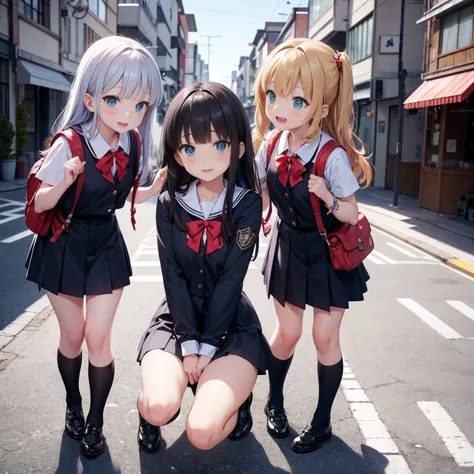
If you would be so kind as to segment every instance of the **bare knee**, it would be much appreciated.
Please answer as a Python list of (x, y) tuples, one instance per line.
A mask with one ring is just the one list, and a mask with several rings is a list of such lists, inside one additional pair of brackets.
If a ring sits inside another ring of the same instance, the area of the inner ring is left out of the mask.
[(180, 401), (176, 400), (168, 399), (161, 397), (142, 395), (139, 406), (141, 415), (151, 424), (155, 426), (165, 426), (173, 416), (177, 413), (180, 408)]
[(290, 326), (286, 327), (282, 326), (277, 327), (273, 339), (274, 344), (287, 349), (293, 351), (301, 337), (302, 333), (302, 327), (298, 325), (296, 326)]
[(329, 354), (337, 350), (339, 350), (340, 346), (339, 341), (339, 335), (335, 334), (320, 332), (313, 332), (313, 338), (318, 354)]
[(85, 334), (85, 338), (88, 350), (91, 355), (97, 357), (102, 355), (110, 351), (111, 343), (110, 333), (102, 334), (92, 330), (88, 330), (86, 326)]
[(76, 355), (81, 351), (84, 341), (85, 333), (85, 328), (86, 327), (82, 326), (73, 331), (65, 331), (61, 330), (60, 334), (60, 338), (59, 347), (61, 352), (67, 357), (73, 357), (72, 353)]
[(192, 445), (201, 450), (209, 450), (215, 447), (222, 440), (222, 435), (223, 427), (218, 426), (209, 419), (209, 417), (195, 416), (191, 412), (187, 419), (186, 428), (189, 441)]

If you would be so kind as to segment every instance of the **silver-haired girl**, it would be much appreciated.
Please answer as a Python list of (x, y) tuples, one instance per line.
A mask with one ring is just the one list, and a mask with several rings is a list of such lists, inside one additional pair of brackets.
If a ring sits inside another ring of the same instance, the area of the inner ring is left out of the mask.
[[(104, 407), (114, 379), (114, 362), (111, 347), (111, 328), (124, 287), (130, 284), (131, 266), (128, 253), (114, 211), (123, 207), (126, 200), (131, 200), (132, 184), (139, 167), (141, 184), (145, 182), (152, 145), (152, 129), (156, 108), (162, 97), (161, 75), (154, 58), (142, 45), (128, 38), (114, 36), (99, 40), (88, 49), (80, 62), (66, 107), (55, 123), (53, 134), (70, 127), (78, 132), (83, 149), (84, 161), (73, 155), (66, 139), (59, 137), (47, 152), (45, 160), (36, 176), (42, 183), (34, 202), (36, 213), (56, 208), (65, 216), (73, 209), (79, 174), (84, 173), (83, 185), (68, 232), (63, 232), (55, 242), (50, 241), (50, 236), (35, 236), (27, 260), (27, 279), (45, 289), (59, 322), (60, 336), (57, 360), (60, 373), (66, 389), (66, 408), (65, 431), (72, 438), (81, 440), (80, 449), (85, 456), (94, 457), (104, 453), (105, 439), (102, 432)], [(88, 347), (91, 402), (88, 417), (84, 419), (79, 383), (84, 339)], [(158, 174), (151, 187), (138, 187), (135, 203), (141, 203), (161, 190), (164, 175)], [(87, 309), (84, 315), (84, 297)]]

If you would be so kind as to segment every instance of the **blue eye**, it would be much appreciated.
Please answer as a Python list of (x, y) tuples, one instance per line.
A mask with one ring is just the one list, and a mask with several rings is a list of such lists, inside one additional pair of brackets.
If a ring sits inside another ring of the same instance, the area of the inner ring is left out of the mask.
[(117, 102), (118, 101), (116, 97), (111, 96), (108, 96), (104, 97), (104, 100), (108, 107), (114, 108), (116, 106)]
[(195, 152), (195, 147), (190, 145), (184, 145), (182, 148), (187, 156), (193, 156)]
[(144, 109), (145, 105), (145, 104), (146, 103), (142, 102), (136, 105), (136, 112), (140, 112)]
[(303, 100), (300, 98), (295, 98), (293, 101), (293, 105), (295, 109), (299, 110), (303, 109), (305, 104)]
[(272, 91), (271, 90), (267, 92), (267, 96), (271, 104), (275, 103), (276, 99), (276, 94)]
[(222, 141), (217, 142), (215, 145), (216, 149), (219, 153), (223, 153), (228, 147), (228, 143), (222, 140)]

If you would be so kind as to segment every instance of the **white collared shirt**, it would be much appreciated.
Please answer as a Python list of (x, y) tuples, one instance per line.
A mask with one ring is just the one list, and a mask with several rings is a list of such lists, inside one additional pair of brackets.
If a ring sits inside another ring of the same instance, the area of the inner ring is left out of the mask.
[[(340, 148), (336, 148), (330, 155), (327, 161), (324, 176), (325, 181), (329, 191), (339, 198), (344, 198), (353, 194), (359, 189), (359, 185), (354, 175), (346, 152)], [(309, 162), (318, 148), (320, 149), (323, 145), (333, 139), (323, 131), (321, 137), (316, 139), (301, 146), (295, 153), (302, 164), (305, 165)], [(267, 158), (268, 140), (262, 141), (262, 143), (255, 157), (259, 179), (261, 183), (262, 188), (266, 188), (267, 166)], [(272, 158), (279, 155), (284, 154), (288, 151), (289, 147), (288, 143), (289, 131), (283, 131), (276, 147)]]
[[(66, 139), (60, 137), (48, 151), (44, 162), (36, 176), (40, 180), (50, 185), (55, 185), (62, 181), (64, 177), (64, 166), (66, 162), (73, 158), (72, 153)], [(112, 149), (102, 136), (98, 133), (94, 136), (90, 123), (81, 125), (82, 131), (89, 149), (96, 160), (98, 160), (107, 154), (110, 150), (114, 151), (121, 147), (128, 155), (130, 150), (130, 141), (128, 133), (121, 133), (116, 147)], [(116, 170), (115, 159), (111, 171), (114, 176)]]

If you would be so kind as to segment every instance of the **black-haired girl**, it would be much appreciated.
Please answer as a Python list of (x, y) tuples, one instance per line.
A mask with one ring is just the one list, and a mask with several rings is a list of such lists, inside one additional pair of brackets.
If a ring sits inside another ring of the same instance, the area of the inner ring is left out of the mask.
[(238, 98), (225, 86), (211, 82), (187, 86), (173, 100), (165, 118), (163, 136), (163, 165), (168, 167), (167, 180), (157, 206), (156, 218), (159, 254), (166, 296), (153, 318), (140, 343), (138, 360), (141, 364), (142, 390), (138, 402), (140, 417), (138, 441), (142, 448), (150, 452), (158, 450), (161, 436), (159, 428), (172, 420), (179, 411), (184, 393), (188, 385), (194, 387), (195, 399), (186, 423), (187, 434), (192, 444), (201, 449), (210, 449), (228, 437), (233, 440), (241, 439), (250, 431), (252, 424), (250, 406), (257, 375), (265, 373), (269, 347), (262, 333), (257, 314), (241, 288), (257, 242), (263, 204), (256, 189), (250, 128), (245, 112)]

